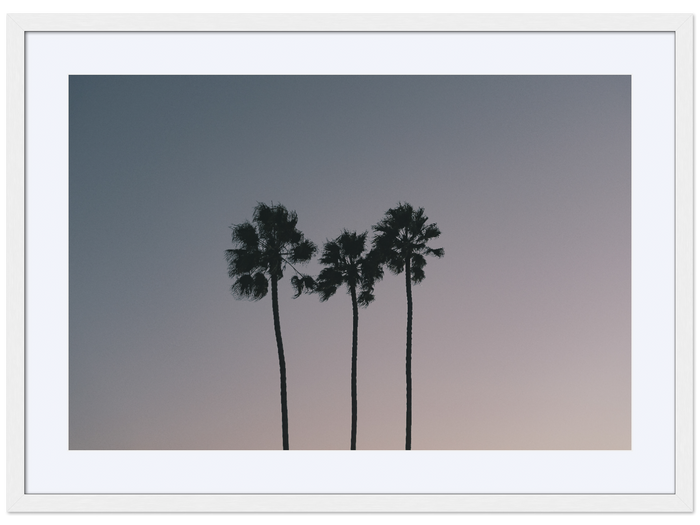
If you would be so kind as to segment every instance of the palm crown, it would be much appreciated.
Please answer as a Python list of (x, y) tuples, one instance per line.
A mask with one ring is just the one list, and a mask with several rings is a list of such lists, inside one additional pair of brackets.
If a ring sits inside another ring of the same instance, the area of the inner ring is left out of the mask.
[(268, 293), (268, 276), (276, 281), (282, 278), (285, 269), (288, 264), (298, 272), (291, 280), (299, 296), (302, 291), (311, 291), (313, 283), (311, 277), (301, 274), (294, 268), (294, 264), (308, 262), (318, 250), (313, 242), (305, 239), (303, 233), (296, 228), (298, 220), (296, 212), (290, 212), (281, 204), (269, 206), (259, 202), (254, 211), (253, 221), (232, 226), (232, 242), (237, 248), (226, 250), (229, 277), (235, 279), (231, 289), (233, 296), (255, 300), (262, 299)]
[(360, 233), (343, 230), (342, 234), (335, 239), (324, 244), (324, 249), (320, 259), (321, 263), (326, 266), (319, 274), (316, 284), (316, 290), (319, 294), (322, 301), (326, 301), (335, 294), (339, 286), (346, 284), (349, 293), (353, 290), (359, 289), (360, 293), (357, 299), (360, 305), (366, 307), (374, 298), (373, 291), (375, 281), (381, 278), (382, 271), (374, 256), (365, 253), (365, 248), (367, 232)]
[[(443, 248), (432, 249), (427, 245), (429, 241), (438, 237), (441, 232), (435, 223), (425, 225), (428, 219), (423, 208), (414, 209), (409, 203), (399, 203), (398, 206), (387, 211), (383, 219), (373, 227), (376, 233), (373, 244), (376, 255), (393, 273), (399, 274), (406, 269), (410, 270), (412, 283), (416, 284), (421, 282), (425, 277), (426, 255), (441, 257), (445, 254)], [(406, 264), (411, 264), (407, 269)]]

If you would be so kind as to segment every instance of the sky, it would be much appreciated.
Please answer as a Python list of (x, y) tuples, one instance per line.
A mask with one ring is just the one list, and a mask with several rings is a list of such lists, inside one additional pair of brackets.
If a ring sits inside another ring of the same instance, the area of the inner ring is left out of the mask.
[[(631, 445), (631, 88), (629, 76), (71, 76), (69, 87), (69, 415), (70, 449), (279, 449), (282, 445), (278, 362), (270, 296), (254, 303), (232, 297), (224, 252), (232, 247), (230, 226), (250, 219), (257, 202), (280, 203), (299, 214), (298, 228), (319, 247), (346, 229), (370, 232), (388, 209), (404, 201), (421, 208), (443, 233), (430, 246), (445, 249), (444, 259), (429, 258), (424, 281), (413, 289), (413, 410), (412, 443), (414, 449), (629, 449)], [(290, 449), (328, 450), (350, 448), (351, 297), (341, 291), (323, 304), (313, 294), (294, 299), (289, 270), (280, 286), (280, 313), (287, 368)], [(359, 312), (357, 449), (403, 449), (405, 437), (405, 358), (406, 302), (403, 276), (388, 274), (376, 287), (376, 301)], [(315, 260), (303, 269), (314, 276), (322, 267)]]

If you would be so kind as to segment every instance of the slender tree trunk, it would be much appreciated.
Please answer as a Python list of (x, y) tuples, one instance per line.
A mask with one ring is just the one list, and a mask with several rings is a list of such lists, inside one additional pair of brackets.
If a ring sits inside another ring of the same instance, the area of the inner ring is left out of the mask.
[(412, 403), (412, 373), (411, 369), (412, 351), (412, 318), (413, 312), (411, 282), (411, 260), (410, 256), (406, 258), (405, 265), (406, 290), (407, 300), (407, 324), (406, 347), (406, 390), (407, 398), (406, 421), (406, 450), (411, 450)]
[(286, 376), (286, 367), (282, 340), (279, 314), (278, 293), (277, 278), (271, 275), (272, 291), (272, 299), (274, 326), (278, 353), (280, 372), (281, 408), (282, 416), (282, 424), (283, 446), (283, 450), (289, 450), (288, 427), (287, 397)]
[(352, 350), (351, 381), (352, 416), (351, 433), (351, 450), (356, 450), (357, 420), (357, 352), (358, 324), (359, 316), (357, 299), (355, 286), (350, 287), (352, 300), (353, 314)]

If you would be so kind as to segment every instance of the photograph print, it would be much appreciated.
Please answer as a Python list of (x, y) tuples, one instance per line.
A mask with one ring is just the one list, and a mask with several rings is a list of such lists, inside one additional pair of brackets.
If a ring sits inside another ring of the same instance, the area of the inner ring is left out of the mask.
[(629, 76), (312, 76), (73, 76), (69, 78), (69, 449), (74, 450), (631, 450), (631, 80)]

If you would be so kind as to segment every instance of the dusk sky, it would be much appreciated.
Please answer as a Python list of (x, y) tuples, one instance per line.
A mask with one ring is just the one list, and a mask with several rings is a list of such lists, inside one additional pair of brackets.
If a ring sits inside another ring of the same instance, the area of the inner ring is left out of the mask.
[[(281, 449), (279, 373), (270, 295), (255, 303), (232, 297), (224, 252), (232, 247), (230, 226), (250, 219), (257, 202), (280, 203), (299, 214), (298, 228), (319, 247), (345, 229), (370, 232), (388, 209), (403, 201), (422, 208), (443, 233), (430, 246), (446, 250), (443, 259), (428, 258), (425, 281), (413, 288), (413, 449), (630, 449), (631, 443), (631, 85), (629, 76), (71, 76), (69, 87), (69, 332), (69, 425), (71, 449)], [(287, 368), (290, 449), (349, 449), (352, 311), (350, 297), (342, 290), (323, 304), (314, 294), (293, 299), (289, 269), (280, 285), (280, 313)], [(376, 288), (376, 301), (359, 312), (357, 449), (403, 449), (405, 434), (405, 365), (406, 301), (403, 277), (388, 272)], [(315, 276), (322, 268), (315, 259), (303, 270)]]

